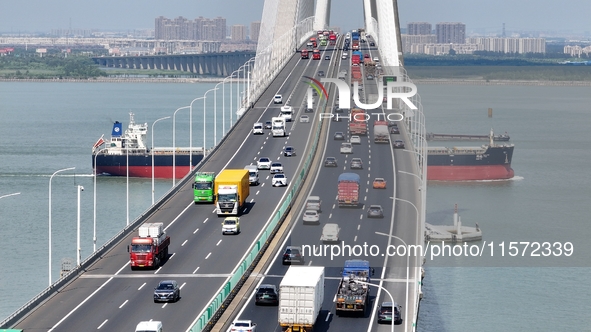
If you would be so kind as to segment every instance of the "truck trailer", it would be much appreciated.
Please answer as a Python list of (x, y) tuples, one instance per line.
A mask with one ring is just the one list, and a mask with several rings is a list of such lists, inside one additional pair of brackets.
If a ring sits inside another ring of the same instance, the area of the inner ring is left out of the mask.
[(308, 332), (312, 330), (321, 309), (324, 298), (324, 267), (320, 266), (290, 266), (280, 284), (278, 319), (279, 325), (287, 332)]
[(374, 142), (377, 143), (389, 143), (389, 134), (388, 125), (387, 121), (380, 120), (376, 120), (374, 123), (374, 127), (373, 131), (374, 135)]
[(351, 135), (367, 135), (367, 117), (368, 117), (363, 109), (355, 108), (351, 110), (349, 122), (349, 131)]
[(131, 246), (128, 246), (128, 251), (130, 254), (130, 265), (132, 270), (139, 268), (146, 268), (155, 269), (159, 267), (160, 263), (164, 261), (168, 256), (168, 247), (170, 244), (170, 237), (166, 235), (163, 227), (163, 223), (146, 223), (141, 225), (138, 231), (138, 236), (132, 238)]
[(285, 137), (286, 135), (286, 127), (285, 129), (286, 123), (285, 119), (281, 116), (277, 117), (272, 117), (272, 136), (275, 137)]
[(359, 201), (359, 192), (360, 176), (355, 173), (342, 173), (338, 178), (338, 203), (339, 207), (348, 206), (358, 207)]
[(364, 317), (366, 312), (370, 305), (370, 288), (366, 283), (370, 283), (370, 279), (373, 274), (373, 270), (370, 266), (368, 261), (364, 260), (346, 260), (342, 271), (341, 280), (339, 284), (335, 298), (336, 315), (350, 314)]
[(219, 173), (215, 179), (216, 207), (217, 216), (224, 216), (233, 215), (238, 216), (245, 205), (246, 199), (249, 195), (249, 171), (245, 169), (226, 169)]

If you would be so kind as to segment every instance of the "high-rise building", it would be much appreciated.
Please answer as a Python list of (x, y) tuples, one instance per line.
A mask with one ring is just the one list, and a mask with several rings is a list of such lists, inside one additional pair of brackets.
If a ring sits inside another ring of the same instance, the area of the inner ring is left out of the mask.
[(231, 28), (231, 40), (234, 41), (242, 41), (246, 40), (246, 26), (242, 25), (233, 25)]
[(444, 22), (440, 23), (436, 23), (436, 27), (437, 43), (444, 44), (464, 44), (466, 39), (465, 32), (465, 24), (457, 22)]
[(261, 22), (259, 21), (254, 21), (256, 22), (252, 22), (250, 26), (250, 34), (249, 36), (251, 41), (258, 41), (259, 34), (260, 32)]
[(430, 35), (432, 32), (432, 27), (430, 23), (426, 22), (412, 22), (407, 24), (407, 34), (410, 35)]
[(191, 21), (183, 17), (178, 17), (172, 20), (161, 16), (155, 19), (155, 39), (160, 40), (198, 40), (221, 41), (226, 40), (226, 18), (218, 17), (214, 19), (209, 19), (201, 17)]

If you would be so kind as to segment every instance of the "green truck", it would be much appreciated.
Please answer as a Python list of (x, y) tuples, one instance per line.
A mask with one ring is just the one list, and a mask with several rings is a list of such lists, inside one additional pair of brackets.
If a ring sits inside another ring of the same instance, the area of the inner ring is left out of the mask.
[(195, 177), (195, 181), (193, 185), (194, 193), (194, 200), (195, 204), (204, 202), (211, 203), (215, 202), (214, 183), (216, 174), (213, 172), (198, 172)]
[(249, 171), (245, 169), (226, 169), (217, 175), (215, 179), (216, 213), (220, 216), (234, 215), (238, 216), (246, 203), (246, 199), (249, 195)]

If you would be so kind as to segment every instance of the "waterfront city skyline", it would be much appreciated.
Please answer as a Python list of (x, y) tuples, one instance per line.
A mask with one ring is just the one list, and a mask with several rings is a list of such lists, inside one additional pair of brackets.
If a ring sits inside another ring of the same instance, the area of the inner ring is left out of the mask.
[[(154, 29), (154, 18), (162, 16), (171, 18), (181, 16), (191, 19), (201, 16), (206, 17), (225, 17), (228, 25), (247, 24), (261, 19), (264, 0), (250, 1), (246, 7), (240, 0), (204, 0), (197, 2), (185, 0), (172, 0), (165, 2), (149, 0), (138, 3), (134, 1), (118, 2), (111, 0), (103, 0), (101, 7), (70, 0), (56, 0), (50, 1), (28, 0), (26, 6), (18, 2), (3, 3), (3, 9), (0, 13), (0, 33), (48, 32), (52, 29), (83, 29), (116, 30)], [(561, 3), (546, 1), (517, 0), (481, 1), (458, 0), (447, 2), (425, 0), (420, 2), (398, 1), (401, 27), (405, 27), (408, 22), (421, 21), (433, 24), (440, 22), (461, 22), (466, 24), (467, 32), (478, 32), (482, 33), (500, 31), (504, 22), (507, 31), (537, 31), (543, 33), (591, 33), (587, 23), (587, 13), (591, 11), (591, 2), (580, 0), (571, 1), (567, 7)], [(341, 27), (343, 31), (353, 29), (363, 25), (363, 15), (362, 0), (344, 0), (331, 6), (331, 26)]]

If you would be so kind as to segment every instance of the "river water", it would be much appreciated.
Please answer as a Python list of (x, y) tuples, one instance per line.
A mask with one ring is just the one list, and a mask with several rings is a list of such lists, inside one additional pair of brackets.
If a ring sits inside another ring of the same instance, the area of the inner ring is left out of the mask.
[[(440, 133), (487, 134), (492, 126), (497, 133), (508, 132), (515, 147), (512, 164), (517, 177), (509, 181), (450, 183), (429, 182), (427, 197), (427, 222), (434, 224), (451, 224), (454, 204), (458, 204), (462, 222), (470, 227), (477, 222), (483, 231), (483, 241), (474, 243), (480, 246), (485, 242), (494, 250), (477, 257), (427, 257), (418, 331), (543, 331), (588, 330), (591, 323), (586, 300), (591, 296), (589, 259), (591, 228), (587, 224), (591, 210), (591, 176), (587, 169), (591, 161), (591, 117), (588, 87), (427, 85), (418, 84), (429, 132)], [(52, 280), (58, 279), (61, 260), (67, 257), (76, 262), (77, 185), (85, 186), (81, 196), (81, 259), (92, 253), (93, 211), (93, 184), (90, 148), (103, 133), (108, 138), (114, 119), (127, 125), (130, 111), (134, 112), (136, 122), (148, 122), (150, 129), (154, 120), (171, 115), (177, 108), (185, 106), (211, 88), (214, 84), (108, 83), (64, 83), (0, 82), (0, 196), (20, 192), (16, 195), (0, 199), (0, 235), (3, 240), (4, 255), (0, 259), (0, 317), (7, 316), (48, 286), (48, 187), (51, 174), (61, 168), (76, 167), (75, 171), (61, 172), (52, 179)], [(124, 227), (127, 221), (126, 178), (99, 177), (97, 181), (97, 246), (101, 245)], [(524, 257), (509, 257), (509, 242), (573, 243), (572, 256), (533, 257), (528, 250)], [(131, 179), (129, 207), (131, 222), (151, 205), (151, 179)], [(189, 146), (188, 109), (177, 112), (176, 146)], [(172, 118), (157, 123), (155, 135), (156, 146), (172, 146)], [(202, 100), (194, 104), (194, 146), (202, 146)], [(156, 200), (170, 189), (173, 180), (155, 180)], [(475, 144), (454, 142), (430, 142), (434, 145), (458, 146)], [(218, 140), (224, 130), (218, 117)], [(487, 116), (487, 108), (493, 108), (493, 118)], [(506, 249), (502, 257), (500, 244), (504, 241)]]

